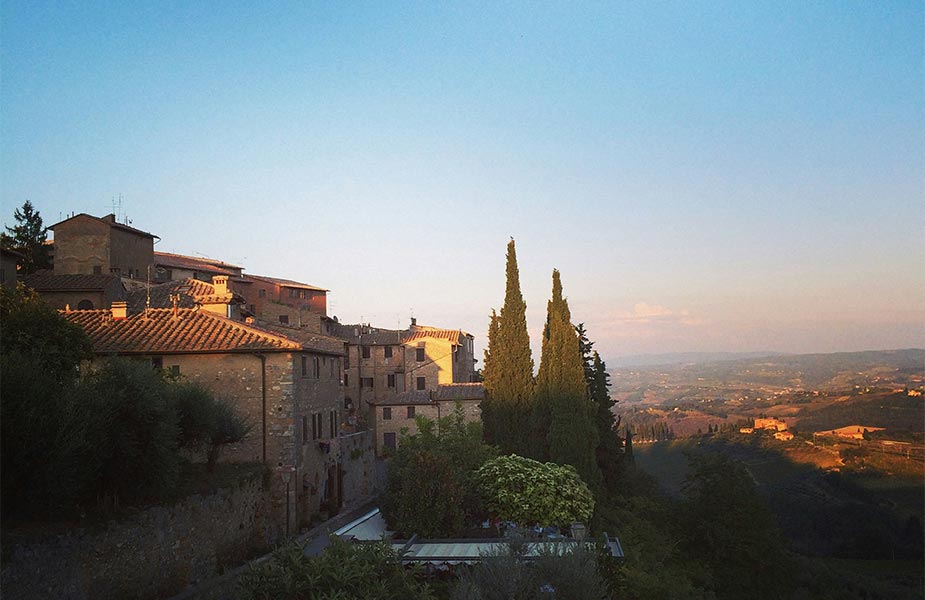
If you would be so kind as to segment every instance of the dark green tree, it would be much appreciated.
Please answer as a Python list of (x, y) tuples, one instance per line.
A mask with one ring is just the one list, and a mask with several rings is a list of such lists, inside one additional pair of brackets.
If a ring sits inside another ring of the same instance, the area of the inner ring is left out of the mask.
[(530, 449), (530, 417), (534, 386), (533, 369), (534, 364), (531, 355), (525, 315), (526, 307), (520, 288), (514, 240), (512, 238), (507, 247), (505, 301), (500, 314), (490, 325), (489, 338), (490, 355), (487, 356), (485, 381), (487, 416), (483, 416), (488, 442), (499, 446), (505, 452), (527, 454)]
[(595, 451), (596, 460), (606, 486), (611, 489), (616, 485), (622, 463), (622, 451), (623, 441), (618, 434), (619, 421), (615, 420), (613, 409), (615, 402), (610, 395), (610, 376), (606, 369), (606, 365), (597, 352), (592, 350), (593, 343), (587, 339), (583, 324), (578, 324), (577, 331), (584, 364), (590, 398), (596, 411), (595, 420), (598, 436), (598, 444)]
[(39, 212), (35, 210), (31, 202), (27, 200), (22, 207), (14, 210), (14, 218), (18, 224), (12, 227), (6, 227), (7, 232), (0, 235), (0, 242), (3, 246), (17, 251), (24, 256), (21, 265), (21, 269), (24, 274), (30, 274), (38, 270), (52, 268), (49, 248), (46, 244), (47, 238), (47, 229), (44, 225)]
[(599, 437), (595, 422), (596, 410), (589, 398), (587, 382), (576, 331), (570, 320), (570, 313), (567, 301), (563, 296), (560, 275), (556, 269), (552, 272), (552, 296), (548, 304), (547, 317), (542, 344), (542, 355), (537, 381), (533, 420), (534, 455), (541, 459), (574, 466), (585, 482), (595, 490), (601, 482), (601, 475), (596, 460), (596, 450)]
[[(499, 331), (500, 321), (494, 309), (492, 309), (487, 339), (488, 343), (484, 351), (484, 360), (480, 378), (487, 389), (497, 386), (497, 379), (493, 369), (492, 350), (493, 340), (497, 341), (499, 337)], [(494, 406), (490, 398), (486, 398), (480, 405), (484, 436), (486, 440), (494, 440), (500, 435), (500, 431), (496, 431), (499, 425), (499, 417), (494, 410)]]
[(481, 499), (473, 482), (477, 470), (487, 460), (497, 454), (496, 449), (484, 443), (480, 424), (465, 422), (461, 405), (453, 413), (435, 422), (422, 417), (417, 418), (418, 434), (403, 437), (389, 464), (387, 486), (381, 509), (390, 529), (409, 537), (414, 534), (432, 538), (445, 538), (459, 536), (464, 529), (482, 518)]

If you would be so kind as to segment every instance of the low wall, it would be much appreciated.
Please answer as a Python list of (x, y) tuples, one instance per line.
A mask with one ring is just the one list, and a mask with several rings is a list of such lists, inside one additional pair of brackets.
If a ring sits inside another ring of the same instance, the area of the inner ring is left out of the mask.
[(62, 535), (12, 545), (12, 551), (0, 574), (0, 587), (5, 600), (41, 598), (76, 600), (103, 598), (121, 598), (145, 600), (170, 596), (198, 582), (206, 580), (270, 547), (282, 537), (280, 527), (271, 523), (270, 496), (259, 476), (230, 489), (224, 489), (212, 495), (189, 497), (170, 507), (154, 507), (116, 522), (112, 521), (102, 530), (75, 530)]

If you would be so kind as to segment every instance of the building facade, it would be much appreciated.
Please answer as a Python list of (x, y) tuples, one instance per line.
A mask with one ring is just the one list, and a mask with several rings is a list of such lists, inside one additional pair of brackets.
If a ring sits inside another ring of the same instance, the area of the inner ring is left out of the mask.
[(54, 233), (54, 271), (56, 275), (80, 274), (113, 275), (135, 279), (146, 279), (148, 267), (154, 262), (154, 241), (157, 236), (118, 222), (113, 214), (100, 218), (81, 213), (49, 227)]

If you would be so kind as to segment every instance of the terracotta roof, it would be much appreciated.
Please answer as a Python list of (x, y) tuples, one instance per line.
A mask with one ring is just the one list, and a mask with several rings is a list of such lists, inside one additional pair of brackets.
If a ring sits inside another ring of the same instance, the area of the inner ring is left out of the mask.
[(333, 331), (335, 336), (354, 345), (399, 345), (402, 341), (402, 331), (376, 328), (369, 327), (368, 325), (354, 324), (342, 324), (333, 322)]
[(240, 276), (243, 267), (237, 266), (214, 259), (161, 252), (154, 252), (154, 257), (155, 263), (161, 266), (207, 272), (221, 275), (236, 276)]
[(269, 351), (298, 351), (303, 349), (299, 342), (256, 327), (222, 317), (209, 312), (195, 309), (180, 308), (176, 317), (171, 309), (152, 309), (144, 313), (134, 314), (123, 320), (113, 320), (109, 310), (72, 311), (60, 313), (68, 320), (82, 327), (91, 338), (95, 352), (101, 354), (160, 354), (183, 353), (215, 353)]
[[(178, 304), (179, 308), (193, 308), (199, 304), (220, 303), (243, 303), (243, 297), (236, 295), (230, 297), (216, 295), (213, 284), (190, 278), (153, 285), (150, 289), (151, 308), (172, 308), (171, 294), (180, 294), (180, 299)], [(147, 293), (143, 287), (132, 291), (127, 294), (126, 299), (130, 312), (140, 312), (146, 307)]]
[(316, 291), (321, 291), (326, 292), (330, 290), (290, 280), (275, 278), (259, 275), (248, 274), (243, 277), (247, 278), (267, 282), (284, 287), (288, 287)]
[(438, 401), (473, 400), (479, 400), (484, 399), (485, 395), (484, 387), (482, 383), (457, 383), (453, 384), (447, 384), (439, 385), (434, 393), (434, 399)]
[(146, 237), (160, 239), (159, 237), (148, 232), (143, 231), (121, 223), (118, 223), (114, 214), (110, 214), (103, 217), (97, 217), (84, 213), (80, 213), (50, 226), (49, 229), (53, 230), (58, 226), (71, 220), (83, 217), (91, 218), (109, 225), (116, 228), (132, 233)]
[(450, 330), (428, 327), (424, 328), (420, 327), (416, 328), (405, 333), (402, 341), (406, 343), (411, 341), (422, 340), (430, 338), (447, 339), (454, 345), (459, 345), (459, 337), (467, 335), (459, 330)]
[(277, 325), (265, 325), (264, 327), (269, 330), (301, 342), (306, 348), (320, 351), (331, 354), (345, 355), (344, 341), (338, 338), (323, 335), (311, 332), (306, 329), (293, 326)]
[(419, 391), (415, 390), (396, 394), (388, 397), (370, 400), (366, 402), (371, 405), (381, 405), (385, 406), (396, 405), (426, 405), (433, 404), (429, 391)]
[(56, 275), (50, 270), (42, 270), (25, 277), (23, 281), (25, 285), (38, 291), (93, 291), (104, 290), (119, 280), (118, 276), (106, 274), (80, 274)]

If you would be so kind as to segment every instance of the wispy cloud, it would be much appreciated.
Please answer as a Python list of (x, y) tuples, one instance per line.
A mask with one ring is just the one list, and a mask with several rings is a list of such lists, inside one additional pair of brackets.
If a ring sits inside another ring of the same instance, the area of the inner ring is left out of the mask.
[(689, 326), (696, 326), (704, 323), (703, 318), (693, 314), (686, 308), (674, 310), (659, 304), (651, 304), (644, 302), (638, 302), (634, 306), (632, 311), (624, 310), (616, 310), (610, 315), (609, 324), (614, 326), (635, 324), (639, 325), (658, 324)]

